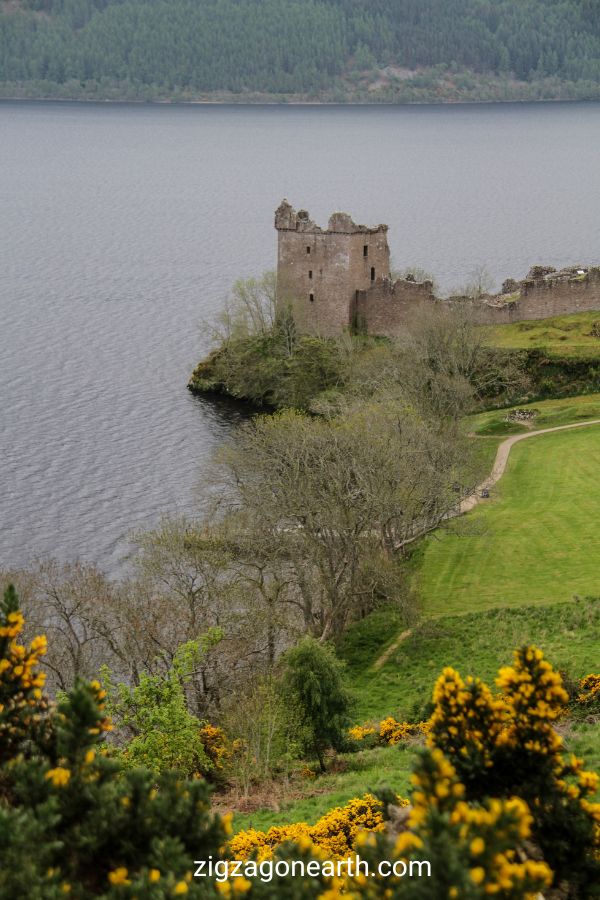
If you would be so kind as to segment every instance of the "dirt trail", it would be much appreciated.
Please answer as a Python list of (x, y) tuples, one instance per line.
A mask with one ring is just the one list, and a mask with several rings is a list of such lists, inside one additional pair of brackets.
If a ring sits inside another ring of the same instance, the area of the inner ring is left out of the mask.
[(412, 629), (407, 629), (400, 633), (394, 641), (376, 660), (371, 667), (371, 671), (377, 671), (386, 663), (389, 658), (406, 638), (410, 636)]
[[(600, 424), (600, 418), (582, 422), (536, 430), (511, 436), (505, 440), (499, 445), (492, 471), (486, 480), (480, 484), (472, 495), (461, 502), (458, 512), (450, 515), (457, 515), (465, 513), (474, 508), (482, 500), (481, 493), (484, 489), (488, 490), (496, 484), (504, 473), (511, 450), (515, 443), (537, 436), (549, 433)], [(400, 645), (411, 633), (411, 628), (402, 632), (395, 640), (377, 659), (372, 665), (371, 670), (376, 671), (381, 668)]]

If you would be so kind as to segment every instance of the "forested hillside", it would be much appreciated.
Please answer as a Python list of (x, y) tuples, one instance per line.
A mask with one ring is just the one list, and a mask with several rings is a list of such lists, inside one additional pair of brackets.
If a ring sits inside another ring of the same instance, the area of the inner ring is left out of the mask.
[(197, 97), (211, 94), (296, 95), (308, 97), (401, 100), (484, 96), (598, 96), (600, 81), (600, 3), (596, 0), (368, 0), (205, 0), (0, 0), (0, 80), (4, 96), (32, 95), (83, 96)]

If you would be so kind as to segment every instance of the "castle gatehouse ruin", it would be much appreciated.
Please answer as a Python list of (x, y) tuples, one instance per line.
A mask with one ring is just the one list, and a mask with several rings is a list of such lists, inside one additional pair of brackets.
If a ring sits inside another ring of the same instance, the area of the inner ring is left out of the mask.
[(371, 334), (393, 337), (400, 334), (410, 313), (421, 304), (462, 301), (472, 303), (482, 324), (501, 324), (600, 309), (600, 267), (571, 267), (558, 271), (552, 267), (534, 266), (523, 281), (506, 280), (499, 295), (486, 294), (475, 300), (467, 297), (436, 298), (431, 281), (418, 282), (409, 278), (391, 279), (390, 256), (387, 238), (388, 226), (382, 224), (372, 227), (356, 224), (348, 214), (339, 212), (330, 217), (327, 229), (323, 229), (312, 221), (307, 211), (295, 209), (284, 199), (275, 213), (275, 227), (278, 233), (277, 304), (290, 307), (298, 329), (304, 333), (333, 336), (350, 329), (361, 330)]

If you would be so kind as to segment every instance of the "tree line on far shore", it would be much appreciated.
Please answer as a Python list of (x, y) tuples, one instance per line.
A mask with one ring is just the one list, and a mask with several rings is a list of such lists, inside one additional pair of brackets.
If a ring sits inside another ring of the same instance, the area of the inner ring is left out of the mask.
[(0, 12), (0, 83), (68, 85), (71, 93), (88, 85), (120, 86), (121, 90), (143, 93), (145, 87), (158, 92), (253, 92), (310, 95), (339, 87), (340, 77), (393, 65), (413, 70), (438, 66), (537, 82), (554, 78), (590, 86), (600, 82), (600, 12), (596, 0), (373, 0), (368, 5), (356, 0), (98, 0), (23, 0)]

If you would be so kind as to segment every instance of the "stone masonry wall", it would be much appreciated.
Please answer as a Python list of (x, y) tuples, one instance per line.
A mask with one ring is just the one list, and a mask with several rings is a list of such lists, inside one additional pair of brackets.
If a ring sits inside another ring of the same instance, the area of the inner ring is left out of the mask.
[[(573, 268), (558, 272), (537, 267), (532, 269), (528, 277), (518, 284), (518, 290), (513, 300), (506, 298), (514, 295), (500, 295), (481, 304), (479, 311), (482, 323), (491, 324), (506, 324), (512, 322), (541, 319), (587, 311), (600, 310), (600, 268), (579, 269)], [(534, 277), (536, 272), (545, 272)]]
[(370, 334), (392, 337), (396, 337), (401, 334), (411, 313), (421, 306), (430, 304), (436, 301), (431, 281), (419, 282), (404, 280), (393, 281), (389, 279), (382, 279), (367, 291), (357, 292), (355, 300), (356, 324), (360, 329)]

